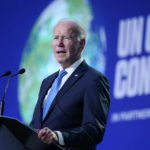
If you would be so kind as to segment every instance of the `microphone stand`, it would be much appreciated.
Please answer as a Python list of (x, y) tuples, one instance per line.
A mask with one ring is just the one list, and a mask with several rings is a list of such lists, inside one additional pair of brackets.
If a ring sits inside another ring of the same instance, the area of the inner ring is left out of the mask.
[(3, 93), (2, 99), (0, 105), (0, 116), (3, 116), (4, 108), (4, 101), (7, 90), (12, 77), (13, 76), (9, 77), (8, 81), (7, 82), (5, 89)]

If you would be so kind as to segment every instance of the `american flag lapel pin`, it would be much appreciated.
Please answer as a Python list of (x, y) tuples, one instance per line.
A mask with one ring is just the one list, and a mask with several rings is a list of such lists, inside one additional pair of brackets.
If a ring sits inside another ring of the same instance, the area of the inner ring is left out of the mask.
[(73, 75), (76, 77), (78, 77), (78, 74)]

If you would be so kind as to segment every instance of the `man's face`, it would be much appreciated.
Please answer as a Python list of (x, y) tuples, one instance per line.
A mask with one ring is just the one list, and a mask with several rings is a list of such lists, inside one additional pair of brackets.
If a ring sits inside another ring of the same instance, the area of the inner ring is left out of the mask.
[(53, 49), (54, 55), (58, 63), (64, 68), (66, 68), (73, 64), (76, 60), (80, 58), (81, 54), (82, 51), (80, 42), (77, 39), (77, 34), (74, 29), (74, 26), (70, 23), (65, 22), (61, 22), (57, 24), (54, 29), (52, 45)]

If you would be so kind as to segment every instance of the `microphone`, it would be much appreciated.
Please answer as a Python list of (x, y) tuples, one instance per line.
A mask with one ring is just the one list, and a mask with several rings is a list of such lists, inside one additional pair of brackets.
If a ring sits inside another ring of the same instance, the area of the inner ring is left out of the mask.
[(11, 80), (11, 78), (12, 78), (20, 74), (23, 74), (25, 71), (25, 69), (23, 68), (19, 70), (18, 73), (14, 74), (15, 75), (10, 76), (8, 80), (4, 91), (0, 105), (0, 114), (2, 117), (4, 110), (4, 101), (5, 97), (9, 84)]
[(4, 73), (5, 74), (0, 75), (0, 78), (6, 76), (10, 75), (11, 73), (11, 71), (9, 70)]
[(10, 77), (12, 78), (18, 75), (19, 74), (23, 74), (25, 71), (25, 69), (23, 68), (19, 70), (18, 73), (15, 74)]

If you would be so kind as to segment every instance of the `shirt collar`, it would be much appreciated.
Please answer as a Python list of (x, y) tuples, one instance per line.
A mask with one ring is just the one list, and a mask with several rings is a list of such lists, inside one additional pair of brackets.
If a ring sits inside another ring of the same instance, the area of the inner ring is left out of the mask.
[[(66, 70), (68, 74), (70, 74), (83, 62), (83, 58), (81, 56), (81, 58), (74, 62), (72, 65), (65, 69)], [(63, 70), (62, 66), (59, 71), (59, 72)]]

